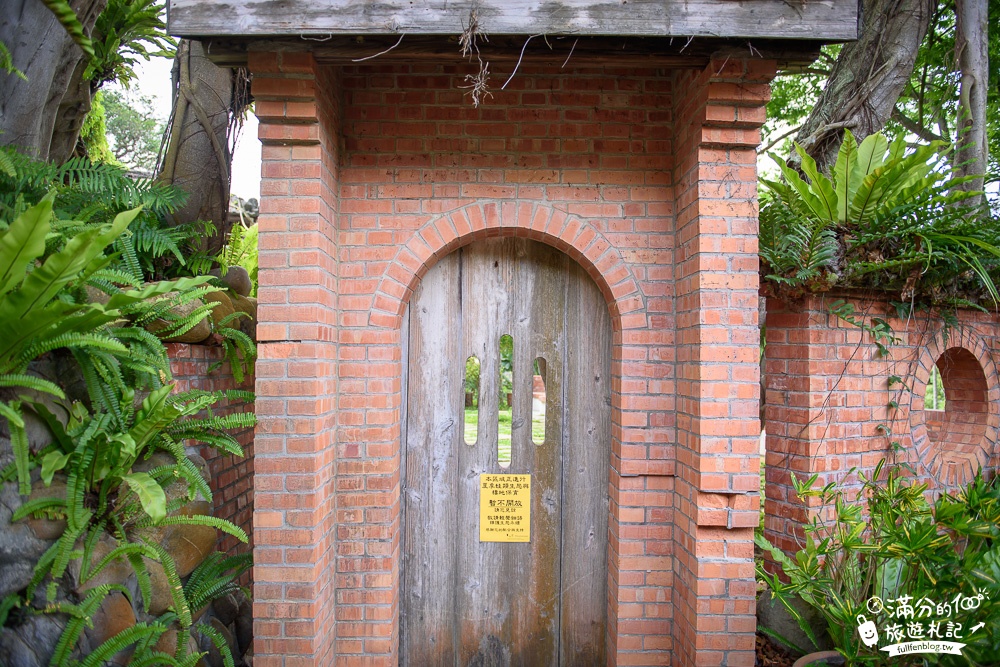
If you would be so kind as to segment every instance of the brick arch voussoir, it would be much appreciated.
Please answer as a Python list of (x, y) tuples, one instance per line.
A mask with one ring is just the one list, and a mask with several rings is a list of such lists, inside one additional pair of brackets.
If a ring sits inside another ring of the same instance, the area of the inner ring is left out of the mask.
[(484, 238), (507, 236), (530, 238), (550, 245), (565, 253), (585, 269), (605, 296), (615, 331), (643, 328), (645, 324), (646, 299), (632, 271), (617, 248), (588, 222), (547, 205), (527, 202), (473, 203), (432, 219), (419, 228), (405, 245), (401, 246), (383, 275), (375, 295), (369, 317), (369, 326), (399, 329), (406, 306), (418, 282), (437, 261), (463, 246)]
[[(1000, 387), (1000, 370), (989, 347), (975, 327), (962, 327), (954, 328), (944, 341), (938, 335), (920, 350), (914, 373), (909, 417), (912, 441), (915, 446), (916, 461), (930, 476), (941, 482), (941, 457), (937, 456), (924, 423), (925, 416), (922, 405), (931, 370), (939, 358), (949, 349), (960, 348), (970, 353), (978, 362), (986, 379), (988, 412), (986, 428), (979, 454), (979, 463), (983, 465), (994, 465), (1000, 454)], [(970, 478), (974, 470), (969, 469), (964, 476)]]

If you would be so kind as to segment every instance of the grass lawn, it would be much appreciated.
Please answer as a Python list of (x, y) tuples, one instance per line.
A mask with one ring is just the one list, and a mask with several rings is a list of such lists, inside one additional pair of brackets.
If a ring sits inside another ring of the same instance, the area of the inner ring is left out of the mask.
[[(499, 411), (499, 428), (498, 461), (504, 464), (511, 462), (511, 427), (512, 417), (511, 408)], [(465, 408), (465, 442), (475, 443), (478, 432), (478, 408)], [(538, 414), (538, 418), (532, 420), (532, 439), (536, 442), (541, 442), (544, 437), (544, 417)]]

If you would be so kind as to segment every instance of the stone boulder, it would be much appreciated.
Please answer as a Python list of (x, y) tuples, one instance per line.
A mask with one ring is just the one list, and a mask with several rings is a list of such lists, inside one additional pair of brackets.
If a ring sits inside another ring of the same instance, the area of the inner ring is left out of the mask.
[[(199, 343), (207, 339), (212, 333), (211, 323), (207, 315), (188, 331), (162, 339), (165, 343)], [(181, 318), (186, 317), (205, 304), (201, 299), (193, 299), (184, 303), (174, 306), (169, 312)], [(169, 329), (171, 325), (166, 320), (157, 319), (144, 326), (150, 333), (158, 334)], [(168, 293), (168, 297), (177, 293)]]
[[(85, 583), (80, 581), (82, 573), (82, 559), (73, 559), (67, 568), (76, 585), (77, 594), (83, 594), (92, 589), (107, 584), (125, 584), (129, 577), (133, 575), (134, 570), (130, 562), (124, 557), (114, 559), (94, 575), (93, 569), (99, 564), (118, 546), (118, 542), (110, 535), (104, 535), (95, 543), (87, 573), (91, 575)], [(77, 544), (77, 548), (83, 549), (82, 542)]]
[[(79, 645), (82, 654), (87, 655), (95, 650), (103, 643), (109, 639), (135, 625), (136, 620), (132, 605), (122, 592), (112, 591), (104, 600), (92, 618), (93, 627), (86, 630)], [(124, 667), (128, 665), (134, 648), (130, 646), (116, 654), (109, 662), (113, 665)]]
[[(30, 517), (24, 520), (37, 538), (47, 541), (53, 541), (61, 537), (67, 526), (65, 518), (43, 517), (36, 518)], [(66, 483), (64, 475), (56, 475), (48, 487), (40, 480), (33, 481), (32, 490), (28, 497), (29, 501), (45, 498), (66, 498)]]
[(19, 495), (16, 483), (12, 482), (0, 483), (0, 598), (25, 588), (31, 580), (38, 560), (52, 544), (53, 540), (40, 538), (26, 521), (11, 523), (11, 515), (21, 507), (25, 498)]
[[(224, 319), (232, 315), (236, 312), (232, 302), (225, 292), (220, 291), (206, 294), (203, 298), (206, 303), (214, 303), (212, 314), (212, 319), (216, 327), (220, 326)], [(233, 318), (225, 325), (236, 329), (237, 323)]]
[(252, 650), (253, 634), (253, 606), (250, 599), (241, 592), (236, 594), (240, 602), (237, 616), (234, 624), (235, 634), (240, 652), (245, 655)]
[(64, 615), (44, 614), (26, 616), (20, 623), (8, 623), (7, 627), (0, 628), (0, 665), (7, 667), (47, 667), (60, 637), (65, 627), (66, 620)]
[(223, 276), (220, 269), (215, 269), (210, 272), (210, 275), (217, 277), (230, 289), (237, 294), (248, 297), (252, 290), (252, 282), (246, 269), (241, 266), (231, 266)]
[(235, 294), (232, 298), (233, 305), (236, 310), (248, 315), (244, 318), (239, 318), (239, 327), (241, 331), (256, 342), (257, 310), (257, 299), (253, 297), (246, 297)]

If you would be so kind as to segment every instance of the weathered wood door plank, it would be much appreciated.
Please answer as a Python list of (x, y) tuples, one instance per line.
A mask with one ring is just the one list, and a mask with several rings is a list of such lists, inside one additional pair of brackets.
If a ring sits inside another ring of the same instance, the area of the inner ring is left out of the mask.
[[(553, 666), (603, 664), (605, 651), (606, 605), (607, 483), (610, 441), (610, 323), (603, 297), (583, 270), (562, 253), (531, 240), (510, 238), (481, 241), (446, 257), (427, 273), (411, 300), (404, 526), (402, 664)], [(531, 474), (531, 541), (527, 543), (478, 542), (479, 476), (485, 473)], [(510, 334), (514, 341), (511, 463), (503, 468), (497, 459), (501, 335)], [(464, 442), (462, 420), (465, 359), (474, 355), (480, 360), (479, 427), (475, 445)], [(536, 445), (531, 438), (532, 369), (535, 358), (546, 360), (546, 432), (544, 442)]]

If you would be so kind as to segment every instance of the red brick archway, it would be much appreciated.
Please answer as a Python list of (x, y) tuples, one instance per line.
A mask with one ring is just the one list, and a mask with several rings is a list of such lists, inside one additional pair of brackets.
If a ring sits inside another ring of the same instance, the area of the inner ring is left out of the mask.
[(479, 202), (442, 215), (424, 224), (398, 252), (381, 281), (375, 295), (370, 321), (373, 326), (391, 326), (395, 328), (416, 283), (436, 261), (460, 247), (476, 240), (492, 236), (523, 236), (546, 243), (562, 251), (581, 264), (602, 291), (608, 304), (615, 330), (643, 327), (645, 321), (640, 317), (627, 318), (628, 313), (638, 313), (644, 310), (645, 300), (631, 271), (622, 258), (621, 254), (591, 223), (547, 205), (530, 202)]
[(478, 237), (514, 233), (548, 243), (580, 262), (605, 294), (614, 323), (612, 452), (609, 488), (609, 664), (742, 665), (753, 659), (754, 639), (753, 529), (759, 522), (756, 148), (774, 62), (729, 57), (689, 69), (523, 66), (509, 87), (474, 109), (462, 94), (464, 67), (429, 63), (320, 66), (309, 53), (249, 53), (263, 152), (261, 213), (254, 533), (255, 660), (261, 667), (398, 664), (402, 372), (401, 317), (414, 284), (439, 257)]

